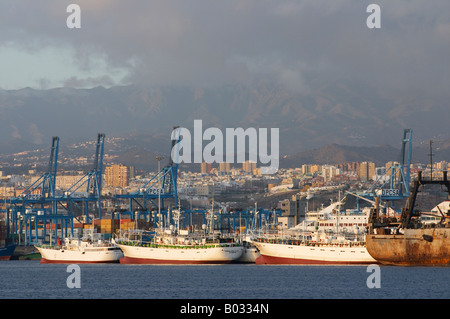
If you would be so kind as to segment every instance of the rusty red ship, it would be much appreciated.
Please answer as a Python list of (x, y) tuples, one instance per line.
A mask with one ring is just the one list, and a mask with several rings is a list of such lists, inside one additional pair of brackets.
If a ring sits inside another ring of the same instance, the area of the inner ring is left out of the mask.
[[(416, 203), (417, 196), (420, 189), (427, 185), (440, 185), (442, 191), (446, 188), (447, 195), (450, 195), (450, 183), (447, 176), (447, 172), (443, 171), (441, 179), (426, 179), (422, 178), (422, 172), (418, 172), (418, 178), (414, 182), (414, 186), (398, 220), (395, 218), (387, 218), (383, 216), (378, 200), (369, 217), (368, 234), (366, 238), (366, 246), (369, 253), (374, 259), (383, 264), (415, 266), (450, 266), (450, 211), (447, 204), (447, 210), (441, 208), (437, 205), (437, 212), (422, 212), (414, 207)], [(423, 215), (434, 216), (437, 222), (424, 222)]]

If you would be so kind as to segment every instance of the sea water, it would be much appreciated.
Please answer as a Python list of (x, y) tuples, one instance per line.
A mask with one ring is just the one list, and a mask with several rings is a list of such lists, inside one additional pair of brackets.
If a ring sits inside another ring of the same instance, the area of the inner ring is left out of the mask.
[(70, 287), (68, 283), (74, 274), (65, 264), (42, 264), (38, 261), (11, 260), (0, 262), (0, 299), (181, 299), (252, 299), (256, 300), (271, 299), (446, 299), (450, 297), (450, 267), (415, 267), (379, 266), (378, 288), (369, 284), (372, 273), (367, 266), (322, 266), (238, 264), (216, 265), (139, 265), (117, 264), (80, 264), (78, 274), (79, 288)]

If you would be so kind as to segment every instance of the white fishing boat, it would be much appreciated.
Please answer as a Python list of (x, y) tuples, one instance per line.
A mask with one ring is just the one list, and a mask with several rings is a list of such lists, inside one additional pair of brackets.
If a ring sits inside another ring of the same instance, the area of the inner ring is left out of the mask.
[(249, 241), (244, 241), (242, 245), (243, 245), (243, 251), (241, 257), (240, 257), (234, 262), (241, 263), (255, 263), (256, 260), (260, 255), (258, 248)]
[(55, 245), (35, 245), (41, 255), (41, 263), (117, 263), (123, 255), (121, 249), (112, 241), (108, 241), (103, 238), (103, 234), (97, 233), (90, 229), (86, 229), (82, 238), (65, 238), (63, 242), (59, 242)]
[(121, 236), (117, 243), (124, 253), (124, 257), (120, 259), (120, 263), (129, 264), (219, 264), (230, 263), (240, 258), (243, 252), (243, 245), (233, 238), (223, 238), (217, 233), (213, 231), (213, 226), (214, 214), (209, 214), (210, 226), (202, 225), (202, 231), (198, 232), (191, 232), (187, 230), (180, 229), (180, 210), (172, 210), (174, 224), (171, 224), (168, 229), (162, 228), (158, 228), (156, 232), (152, 237), (150, 241), (144, 241), (139, 235), (139, 231), (130, 233), (126, 236)]
[(349, 210), (341, 211), (342, 202), (339, 201), (317, 212), (309, 212), (306, 219), (291, 229), (279, 231), (254, 233), (252, 243), (258, 248), (260, 256), (254, 261), (258, 264), (355, 264), (376, 263), (366, 249), (365, 240), (367, 221), (370, 209), (365, 209), (361, 211)]
[(230, 263), (240, 258), (243, 252), (243, 248), (242, 244), (236, 242), (231, 239), (227, 240), (197, 233), (191, 233), (187, 230), (183, 230), (176, 232), (172, 229), (168, 229), (161, 234), (156, 234), (149, 243), (137, 240), (133, 241), (121, 240), (117, 242), (118, 245), (124, 253), (124, 257), (120, 259), (120, 263), (129, 264), (217, 264)]
[(301, 235), (256, 237), (252, 243), (258, 248), (260, 255), (256, 260), (256, 264), (357, 264), (376, 263), (375, 259), (372, 258), (365, 247), (365, 242), (361, 240), (351, 240), (343, 237), (331, 238), (329, 234), (312, 233), (308, 235), (304, 234)]

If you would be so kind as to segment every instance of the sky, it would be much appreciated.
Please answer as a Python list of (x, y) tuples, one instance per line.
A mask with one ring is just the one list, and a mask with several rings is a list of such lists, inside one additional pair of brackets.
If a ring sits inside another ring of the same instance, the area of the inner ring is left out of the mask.
[[(448, 95), (450, 63), (450, 1), (424, 0), (367, 1), (355, 0), (225, 0), (37, 0), (0, 0), (0, 89), (72, 87), (81, 88), (132, 84), (158, 86), (173, 85), (208, 86), (232, 84), (245, 84), (262, 79), (269, 79), (296, 91), (307, 94), (312, 87), (328, 82), (347, 80), (363, 84), (372, 89), (389, 94), (425, 89), (428, 95)], [(367, 27), (367, 6), (372, 3), (379, 4), (381, 27), (373, 29)], [(71, 3), (79, 4), (81, 28), (68, 28), (66, 21), (71, 14), (66, 11)]]

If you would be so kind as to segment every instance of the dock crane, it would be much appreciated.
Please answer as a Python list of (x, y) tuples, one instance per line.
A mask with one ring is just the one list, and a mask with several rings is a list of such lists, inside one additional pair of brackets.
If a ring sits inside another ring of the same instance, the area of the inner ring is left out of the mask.
[[(130, 214), (133, 214), (133, 204), (137, 205), (139, 210), (142, 212), (149, 213), (148, 201), (157, 209), (160, 210), (164, 205), (164, 200), (172, 199), (175, 205), (177, 205), (178, 201), (177, 179), (178, 175), (178, 160), (173, 160), (171, 155), (168, 165), (162, 168), (158, 167), (158, 172), (143, 185), (139, 189), (138, 191), (133, 193), (120, 195), (115, 195), (116, 199), (129, 199), (129, 210)], [(179, 126), (174, 126), (171, 135), (172, 140), (171, 147), (172, 152), (180, 139), (180, 130)], [(162, 157), (157, 157), (158, 163), (162, 160)], [(177, 151), (175, 155), (179, 154)]]
[[(148, 198), (156, 207), (160, 206), (164, 207), (164, 199), (172, 198), (176, 206), (178, 202), (177, 180), (178, 172), (178, 163), (177, 159), (174, 163), (172, 156), (170, 155), (169, 164), (161, 169), (159, 169), (158, 173), (154, 176), (146, 183), (142, 186), (139, 192), (143, 194), (144, 204)], [(179, 141), (179, 126), (174, 126), (172, 133), (172, 146), (171, 150), (174, 150), (177, 141)], [(154, 201), (157, 197), (161, 203), (157, 206)]]
[[(48, 170), (39, 178), (24, 190), (16, 199), (12, 199), (12, 202), (21, 203), (25, 205), (34, 204), (39, 204), (43, 205), (49, 202), (52, 202), (52, 212), (56, 214), (56, 203), (53, 199), (55, 196), (57, 166), (59, 147), (59, 137), (56, 136), (52, 138), (52, 142)], [(35, 194), (36, 190), (40, 190), (40, 194)]]
[[(102, 207), (101, 203), (102, 185), (103, 160), (104, 154), (104, 150), (105, 134), (99, 132), (97, 139), (93, 169), (87, 173), (65, 191), (61, 200), (67, 201), (67, 209), (71, 205), (75, 205), (84, 210), (86, 218), (86, 222), (90, 223), (89, 208), (89, 202), (96, 202), (97, 210), (100, 220), (102, 217)], [(80, 193), (80, 189), (85, 189), (85, 193)], [(81, 203), (85, 206), (81, 207), (77, 203)]]
[(382, 202), (391, 202), (397, 200), (404, 200), (410, 196), (410, 172), (412, 149), (412, 129), (404, 129), (403, 134), (401, 151), (400, 158), (401, 156), (400, 162), (395, 163), (389, 167), (389, 170), (384, 175), (379, 177), (368, 189), (361, 193), (357, 194), (350, 192), (346, 192), (349, 194), (357, 197), (357, 204), (359, 210), (359, 203), (358, 199), (364, 199), (374, 204), (376, 197)]
[[(57, 209), (59, 198), (55, 195), (56, 185), (56, 180), (59, 145), (59, 137), (55, 136), (52, 140), (48, 170), (39, 178), (17, 196), (4, 201), (5, 205), (9, 204), (7, 217), (11, 222), (11, 229), (8, 234), (15, 234), (19, 245), (26, 245), (37, 242), (40, 239), (45, 239), (48, 225), (52, 229), (53, 224), (57, 225), (59, 220), (61, 227), (61, 231), (67, 234), (69, 224), (73, 226), (73, 217), (69, 214), (60, 214)], [(38, 236), (38, 228), (43, 227), (43, 236)], [(32, 235), (33, 231), (34, 226), (34, 236)]]
[[(367, 198), (373, 199), (378, 196), (383, 201), (388, 201), (404, 199), (410, 196), (410, 191), (409, 187), (410, 179), (410, 172), (412, 148), (412, 129), (404, 129), (402, 141), (401, 155), (401, 159), (399, 163), (394, 163), (385, 174), (379, 178), (364, 192), (360, 195)], [(385, 180), (386, 175), (390, 177)], [(380, 181), (385, 178), (384, 182)]]

